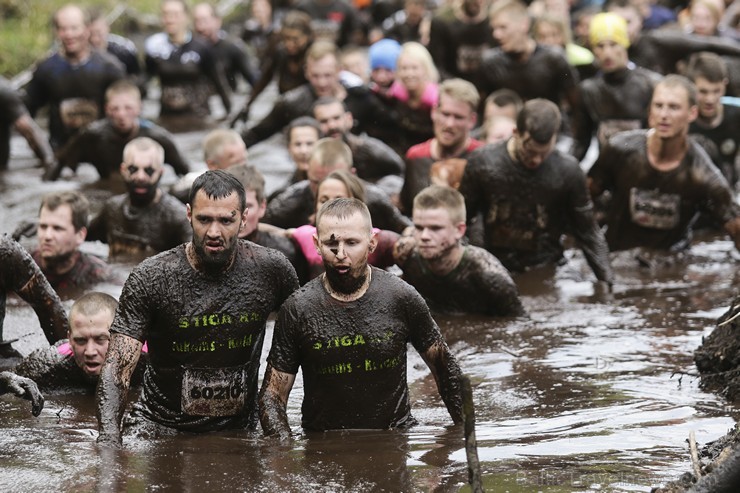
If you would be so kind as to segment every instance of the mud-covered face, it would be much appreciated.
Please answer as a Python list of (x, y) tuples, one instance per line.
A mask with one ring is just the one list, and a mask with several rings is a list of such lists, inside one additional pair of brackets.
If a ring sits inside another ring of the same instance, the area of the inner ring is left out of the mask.
[(422, 209), (414, 207), (413, 220), (415, 230), (416, 248), (420, 256), (427, 260), (434, 260), (442, 258), (458, 244), (465, 231), (465, 223), (455, 224), (450, 217), (449, 212), (443, 208)]
[(377, 244), (377, 238), (361, 214), (356, 213), (349, 217), (341, 218), (323, 215), (317, 227), (317, 232), (314, 236), (314, 243), (323, 260), (327, 278), (333, 289), (344, 294), (352, 294), (358, 291), (365, 281), (367, 274), (368, 256), (375, 248)]
[(521, 136), (516, 132), (513, 138), (515, 143), (514, 147), (516, 157), (518, 162), (527, 168), (531, 169), (535, 169), (540, 166), (545, 159), (550, 155), (555, 148), (556, 136), (553, 136), (549, 142), (545, 143), (540, 143), (536, 141), (526, 132)]
[(137, 150), (129, 154), (127, 161), (123, 162), (121, 166), (121, 174), (128, 190), (131, 203), (136, 206), (145, 206), (151, 203), (156, 196), (158, 185), (163, 172), (163, 166), (158, 160), (158, 156), (155, 149), (151, 149), (144, 151)]
[(667, 86), (659, 83), (654, 91), (649, 112), (649, 125), (654, 131), (656, 136), (662, 139), (673, 138), (687, 133), (690, 122), (694, 120), (698, 113), (697, 106), (690, 106), (689, 97), (685, 88), (677, 86)]
[(110, 95), (106, 102), (105, 108), (106, 116), (116, 131), (125, 134), (131, 133), (138, 125), (138, 121), (141, 111), (141, 102), (140, 95), (133, 92), (121, 92)]
[(241, 211), (238, 196), (236, 192), (222, 198), (210, 198), (203, 190), (199, 190), (194, 197), (193, 203), (187, 205), (187, 216), (193, 231), (192, 243), (196, 254), (204, 267), (209, 270), (218, 270), (228, 267), (231, 263), (238, 244), (239, 233), (246, 221), (247, 210)]
[(87, 315), (75, 310), (70, 317), (69, 341), (76, 364), (89, 376), (99, 376), (107, 352), (110, 338), (109, 328), (113, 320), (113, 314), (107, 309), (103, 309), (92, 315)]
[(351, 113), (345, 110), (342, 104), (338, 102), (329, 104), (319, 105), (314, 108), (314, 117), (319, 122), (322, 133), (324, 137), (340, 138), (351, 130), (353, 122)]
[(62, 204), (52, 211), (46, 207), (42, 207), (39, 217), (39, 222), (37, 231), (39, 252), (45, 264), (51, 264), (62, 263), (69, 259), (83, 242), (86, 235), (86, 229), (82, 228), (76, 232), (72, 220), (72, 211), (70, 205)]

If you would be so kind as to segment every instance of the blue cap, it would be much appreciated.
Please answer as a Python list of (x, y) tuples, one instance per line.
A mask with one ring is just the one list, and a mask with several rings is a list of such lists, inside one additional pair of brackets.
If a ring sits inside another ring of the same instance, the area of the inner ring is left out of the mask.
[(395, 72), (396, 66), (397, 59), (401, 50), (401, 46), (397, 41), (390, 39), (382, 39), (370, 46), (368, 53), (371, 69), (385, 68)]

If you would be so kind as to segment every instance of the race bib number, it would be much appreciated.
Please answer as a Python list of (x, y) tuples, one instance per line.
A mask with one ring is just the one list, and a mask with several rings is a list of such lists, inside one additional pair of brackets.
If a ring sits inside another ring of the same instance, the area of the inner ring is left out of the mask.
[(674, 228), (678, 225), (680, 217), (680, 196), (676, 194), (663, 194), (656, 190), (640, 190), (633, 187), (630, 191), (630, 213), (633, 222), (644, 227), (663, 230), (669, 230)]
[(241, 412), (245, 404), (245, 392), (246, 372), (244, 366), (228, 368), (185, 368), (182, 380), (181, 403), (183, 412), (190, 415), (203, 416), (232, 416)]

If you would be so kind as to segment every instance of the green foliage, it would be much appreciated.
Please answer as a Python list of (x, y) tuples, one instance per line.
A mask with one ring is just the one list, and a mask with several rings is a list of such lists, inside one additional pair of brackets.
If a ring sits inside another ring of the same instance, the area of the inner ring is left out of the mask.
[[(62, 6), (71, 2), (67, 0), (0, 0), (0, 44), (3, 48), (0, 52), (0, 74), (7, 78), (11, 78), (29, 67), (35, 62), (43, 58), (50, 49), (53, 43), (53, 34), (50, 21), (55, 10)], [(124, 4), (128, 9), (126, 15), (130, 17), (135, 16), (139, 13), (154, 14), (158, 11), (159, 0), (128, 0)], [(106, 11), (110, 11), (117, 5), (121, 3), (113, 0), (92, 0), (78, 2), (82, 6), (94, 6), (102, 8)]]

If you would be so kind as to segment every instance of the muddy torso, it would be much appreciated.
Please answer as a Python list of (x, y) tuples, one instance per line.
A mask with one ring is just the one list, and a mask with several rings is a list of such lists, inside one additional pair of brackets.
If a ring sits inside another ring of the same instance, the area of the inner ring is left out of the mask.
[(436, 275), (429, 270), (425, 262), (415, 250), (401, 266), (403, 270), (403, 279), (416, 288), (434, 311), (450, 313), (479, 313), (498, 316), (521, 315), (524, 311), (518, 296), (516, 287), (508, 272), (496, 258), (484, 249), (473, 246), (467, 246), (460, 262), (457, 267), (446, 275)]
[(370, 287), (363, 297), (351, 303), (338, 302), (327, 294), (319, 278), (311, 281), (286, 302), (279, 312), (269, 362), (278, 371), (296, 374), (300, 366), (303, 374), (305, 394), (302, 409), (302, 423), (305, 429), (318, 430), (353, 428), (371, 428), (384, 429), (412, 425), (406, 378), (406, 346), (409, 341), (421, 353), (442, 337), (421, 297), (409, 286), (393, 275), (374, 268)]
[(32, 79), (26, 88), (26, 101), (32, 116), (43, 106), (49, 103), (49, 126), (50, 140), (54, 148), (60, 148), (74, 132), (103, 115), (104, 97), (105, 91), (111, 83), (124, 77), (125, 71), (120, 63), (109, 55), (93, 51), (88, 60), (80, 65), (72, 65), (58, 53), (43, 61), (37, 66)]
[(101, 178), (105, 179), (120, 173), (120, 167), (124, 148), (132, 139), (140, 137), (148, 137), (159, 143), (164, 148), (164, 162), (171, 165), (178, 175), (186, 174), (189, 170), (189, 165), (180, 153), (173, 140), (172, 136), (168, 131), (148, 120), (140, 119), (138, 132), (134, 135), (123, 135), (116, 131), (107, 119), (101, 119), (91, 124), (77, 136), (71, 140), (60, 153), (59, 160), (64, 165), (73, 167), (80, 163), (89, 163), (95, 166)]
[[(79, 292), (92, 286), (99, 283), (114, 281), (113, 273), (109, 265), (102, 259), (93, 255), (78, 251), (76, 254), (77, 259), (71, 270), (61, 275), (42, 270), (46, 278), (57, 293), (72, 292)], [(37, 264), (41, 267), (41, 257), (38, 250), (33, 252), (32, 257)]]
[(138, 207), (131, 204), (127, 193), (111, 197), (105, 204), (99, 216), (94, 219), (89, 228), (89, 238), (106, 240), (110, 248), (110, 256), (114, 257), (119, 255), (136, 257), (149, 255), (167, 250), (190, 240), (192, 233), (190, 225), (187, 219), (185, 206), (175, 198), (163, 192), (160, 201), (144, 207)]
[(700, 211), (707, 212), (718, 224), (722, 224), (734, 216), (731, 191), (717, 168), (712, 164), (704, 151), (692, 140), (684, 158), (676, 169), (665, 172), (657, 170), (650, 165), (647, 158), (647, 131), (635, 131), (617, 135), (603, 151), (589, 173), (598, 188), (611, 191), (612, 197), (607, 219), (608, 228), (606, 235), (611, 250), (618, 250), (641, 246), (662, 249), (668, 249), (680, 242), (688, 239), (692, 218)]
[(540, 98), (548, 99), (559, 106), (564, 95), (567, 91), (575, 87), (578, 81), (573, 69), (567, 62), (563, 55), (551, 49), (538, 45), (527, 61), (521, 62), (515, 60), (499, 48), (494, 48), (483, 55), (481, 79), (485, 94), (489, 94), (497, 89), (506, 88), (513, 90), (525, 100)]
[(465, 196), (469, 221), (479, 212), (483, 212), (485, 248), (492, 253), (510, 270), (521, 270), (527, 266), (556, 262), (562, 255), (561, 235), (569, 231), (570, 224), (576, 223), (574, 216), (591, 213), (591, 203), (586, 191), (585, 176), (574, 159), (554, 150), (536, 170), (528, 169), (510, 158), (505, 143), (489, 145), (474, 152), (470, 157), (463, 176), (460, 191)]
[(111, 330), (148, 342), (150, 363), (145, 375), (142, 402), (145, 415), (151, 420), (174, 428), (202, 431), (255, 425), (257, 380), (259, 361), (267, 318), (297, 286), (297, 278), (293, 269), (284, 257), (268, 249), (241, 240), (235, 262), (225, 274), (213, 277), (194, 270), (186, 259), (184, 245), (145, 261), (132, 272), (121, 295), (120, 304)]
[(702, 125), (695, 120), (690, 126), (690, 133), (703, 135), (715, 144), (717, 156), (715, 163), (720, 169), (725, 177), (732, 186), (737, 182), (737, 171), (735, 168), (738, 151), (738, 146), (740, 143), (740, 107), (729, 105), (723, 105), (723, 117), (721, 122), (715, 128), (709, 128)]

